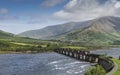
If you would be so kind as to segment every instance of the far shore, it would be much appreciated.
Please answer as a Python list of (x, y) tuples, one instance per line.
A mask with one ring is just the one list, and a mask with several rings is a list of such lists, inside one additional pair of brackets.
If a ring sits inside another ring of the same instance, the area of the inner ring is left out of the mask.
[(20, 52), (8, 51), (0, 51), (0, 54), (34, 54), (41, 53), (45, 53), (54, 52), (52, 51), (39, 52), (35, 51), (33, 53), (32, 51)]
[[(40, 52), (36, 51), (25, 51), (21, 52), (9, 51), (0, 51), (0, 54), (33, 54), (42, 53), (46, 53), (55, 52), (52, 50), (48, 51), (38, 51)], [(91, 49), (90, 51), (105, 50), (109, 50), (111, 48), (120, 48), (120, 47), (103, 47), (105, 48), (95, 49)]]

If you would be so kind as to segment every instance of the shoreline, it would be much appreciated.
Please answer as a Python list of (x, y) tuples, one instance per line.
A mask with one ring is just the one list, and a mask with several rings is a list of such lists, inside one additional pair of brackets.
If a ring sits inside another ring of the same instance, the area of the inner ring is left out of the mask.
[[(31, 54), (44, 53), (54, 52), (54, 50), (50, 50), (52, 51), (38, 51), (40, 52), (36, 51), (27, 51), (21, 52), (9, 51), (0, 51), (0, 54)], [(120, 48), (120, 47), (106, 47), (102, 48), (96, 49), (91, 49), (87, 51), (95, 51), (104, 50), (108, 50), (112, 48)]]
[(16, 52), (12, 51), (14, 52), (10, 51), (0, 51), (0, 55), (3, 54), (32, 54), (45, 53), (49, 53), (54, 51), (52, 51), (40, 52), (35, 52), (37, 51), (31, 52), (32, 51), (22, 52)]

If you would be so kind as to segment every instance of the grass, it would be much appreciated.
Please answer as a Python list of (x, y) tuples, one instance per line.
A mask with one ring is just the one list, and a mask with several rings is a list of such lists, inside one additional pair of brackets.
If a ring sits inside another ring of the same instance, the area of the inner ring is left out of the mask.
[(111, 59), (118, 64), (118, 68), (117, 72), (116, 72), (112, 75), (120, 75), (120, 60), (118, 59)]
[(11, 54), (15, 52), (12, 51), (0, 51), (0, 54)]
[(86, 50), (86, 48), (85, 47), (75, 46), (65, 46), (61, 48), (66, 48), (77, 49), (81, 49)]
[[(19, 45), (23, 45), (23, 46), (27, 45), (32, 46), (39, 46), (35, 44), (33, 44), (23, 43), (15, 42), (11, 42), (11, 43)], [(42, 47), (46, 47), (46, 45), (39, 45)]]
[(120, 47), (120, 45), (109, 45), (109, 47)]
[(12, 42), (11, 43), (19, 45), (28, 45), (33, 46), (33, 44), (28, 44), (24, 43)]
[(46, 45), (40, 45), (45, 48), (46, 47), (48, 46)]

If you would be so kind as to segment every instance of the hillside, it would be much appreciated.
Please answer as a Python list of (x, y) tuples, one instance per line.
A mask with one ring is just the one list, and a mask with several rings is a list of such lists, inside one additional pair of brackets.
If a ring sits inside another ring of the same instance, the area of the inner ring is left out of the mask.
[(0, 30), (0, 41), (14, 42), (16, 42), (21, 43), (19, 42), (24, 43), (35, 44), (39, 44), (44, 43), (47, 41), (43, 41), (39, 40), (26, 37), (20, 37), (14, 34)]
[(97, 45), (95, 44), (99, 45), (112, 44), (116, 41), (119, 41), (120, 39), (120, 18), (116, 17), (103, 17), (99, 18), (92, 20), (90, 24), (86, 27), (78, 29), (79, 30), (74, 30), (65, 34), (59, 36), (58, 35), (56, 39), (60, 38), (58, 39), (60, 40), (65, 40), (75, 42), (79, 42), (85, 44)]
[(29, 31), (21, 33), (20, 36), (35, 38), (45, 39), (49, 39), (65, 41), (78, 42), (81, 44), (87, 44), (91, 45), (90, 44), (94, 45), (95, 43), (95, 46), (97, 42), (98, 45), (112, 44), (116, 41), (118, 42), (120, 39), (120, 19), (119, 17), (105, 16), (107, 17), (102, 17), (94, 19), (89, 21), (81, 22), (72, 22), (59, 25), (53, 26), (51, 26), (38, 30)]
[(87, 24), (88, 26), (89, 21), (85, 21), (87, 22), (71, 22), (63, 24), (51, 26), (46, 27), (42, 29), (34, 30), (27, 31), (19, 34), (18, 35), (23, 37), (27, 37), (39, 39), (48, 39), (53, 36), (57, 36), (68, 32), (72, 30), (82, 28), (86, 26)]
[[(36, 39), (32, 39), (27, 37), (19, 37), (13, 34), (0, 30), (0, 54), (9, 53), (35, 53), (39, 52), (52, 51), (50, 50), (51, 46), (50, 44), (48, 48), (46, 48), (46, 47), (48, 43), (52, 43), (54, 46), (55, 43), (51, 41), (45, 41)], [(56, 48), (56, 44), (55, 47), (54, 48)], [(53, 48), (53, 46), (51, 47)]]
[(0, 30), (0, 38), (9, 38), (15, 36), (13, 34)]

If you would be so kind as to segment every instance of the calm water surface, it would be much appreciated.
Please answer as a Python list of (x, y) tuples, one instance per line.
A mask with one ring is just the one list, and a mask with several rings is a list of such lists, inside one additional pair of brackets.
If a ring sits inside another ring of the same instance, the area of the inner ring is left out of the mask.
[[(85, 62), (78, 61), (78, 60), (55, 53), (41, 53), (39, 54), (1, 54), (0, 57), (0, 75), (84, 75), (84, 72), (87, 70), (90, 65), (89, 63)], [(93, 51), (93, 53), (106, 54), (110, 56), (112, 56), (118, 58), (120, 54), (120, 48), (112, 48), (108, 50), (103, 50)]]
[(94, 51), (91, 53), (100, 54), (105, 54), (109, 56), (111, 56), (115, 58), (119, 58), (120, 54), (120, 48), (109, 48), (111, 49), (100, 50)]

